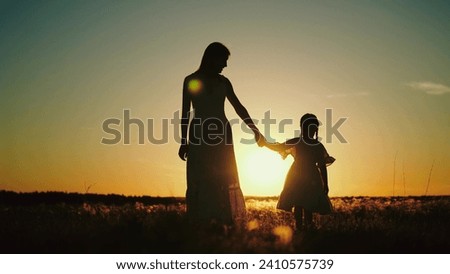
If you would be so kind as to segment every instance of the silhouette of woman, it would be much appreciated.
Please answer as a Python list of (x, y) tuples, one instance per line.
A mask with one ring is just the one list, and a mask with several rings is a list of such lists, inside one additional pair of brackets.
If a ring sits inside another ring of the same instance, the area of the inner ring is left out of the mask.
[[(227, 61), (230, 54), (229, 50), (221, 43), (214, 42), (206, 48), (198, 70), (185, 78), (183, 86), (182, 115), (181, 131), (182, 135), (182, 143), (179, 150), (179, 157), (183, 160), (187, 160), (187, 188), (186, 195), (187, 213), (190, 220), (202, 223), (216, 222), (224, 224), (231, 224), (237, 220), (244, 217), (246, 212), (244, 199), (240, 187), (234, 151), (231, 127), (225, 115), (224, 107), (225, 97), (230, 102), (239, 116), (253, 132), (257, 141), (262, 137), (259, 131), (252, 121), (246, 109), (240, 102), (235, 94), (231, 83), (227, 78), (220, 74), (227, 65)], [(189, 141), (187, 136), (191, 103), (194, 111), (194, 116), (189, 125)]]

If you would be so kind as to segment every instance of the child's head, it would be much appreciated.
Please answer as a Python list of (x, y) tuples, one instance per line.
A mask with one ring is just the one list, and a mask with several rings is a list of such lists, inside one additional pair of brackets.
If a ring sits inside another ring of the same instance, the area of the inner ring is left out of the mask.
[(308, 114), (303, 115), (300, 120), (301, 135), (303, 138), (310, 139), (318, 139), (318, 133), (319, 121), (315, 115), (310, 113), (306, 113)]

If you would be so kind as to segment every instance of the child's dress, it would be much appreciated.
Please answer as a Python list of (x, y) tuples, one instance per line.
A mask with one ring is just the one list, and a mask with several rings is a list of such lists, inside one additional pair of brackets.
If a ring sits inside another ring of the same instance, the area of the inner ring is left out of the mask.
[(294, 206), (298, 206), (312, 212), (316, 212), (322, 214), (328, 214), (332, 212), (332, 206), (329, 197), (325, 194), (319, 168), (322, 164), (326, 166), (331, 164), (336, 160), (329, 156), (324, 146), (318, 140), (313, 144), (307, 144), (300, 138), (294, 138), (286, 142), (282, 147), (287, 148), (286, 153), (292, 154), (294, 158), (294, 162), (290, 168), (286, 178), (284, 186), (277, 205), (277, 208), (282, 210), (291, 211)]

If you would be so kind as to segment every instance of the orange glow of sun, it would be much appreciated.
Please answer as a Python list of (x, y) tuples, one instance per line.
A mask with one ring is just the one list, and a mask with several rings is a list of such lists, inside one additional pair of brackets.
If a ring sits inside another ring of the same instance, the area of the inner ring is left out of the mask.
[(286, 175), (293, 159), (289, 157), (285, 160), (277, 153), (264, 148), (257, 148), (251, 150), (239, 153), (238, 159), (240, 159), (238, 165), (241, 182), (241, 185), (246, 195), (267, 196), (272, 196), (279, 195), (282, 189)]

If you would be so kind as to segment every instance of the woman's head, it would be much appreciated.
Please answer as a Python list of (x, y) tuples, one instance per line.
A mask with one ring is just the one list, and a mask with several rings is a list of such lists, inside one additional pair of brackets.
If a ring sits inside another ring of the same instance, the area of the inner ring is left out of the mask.
[(318, 139), (318, 128), (320, 124), (319, 120), (317, 118), (314, 114), (308, 113), (304, 115), (303, 115), (300, 120), (301, 135), (303, 138), (312, 139)]
[(217, 74), (221, 73), (222, 69), (227, 66), (227, 62), (230, 52), (224, 45), (218, 42), (214, 42), (209, 45), (204, 52), (200, 66), (199, 71), (205, 72), (213, 74)]

